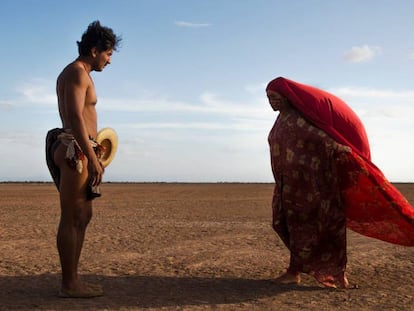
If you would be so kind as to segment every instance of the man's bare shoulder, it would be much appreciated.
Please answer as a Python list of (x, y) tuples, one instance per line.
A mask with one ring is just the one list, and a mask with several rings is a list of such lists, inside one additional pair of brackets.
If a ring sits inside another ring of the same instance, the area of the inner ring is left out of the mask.
[(84, 68), (81, 63), (75, 61), (67, 65), (58, 76), (58, 83), (67, 82), (77, 83), (81, 83), (87, 81), (88, 77), (86, 72)]

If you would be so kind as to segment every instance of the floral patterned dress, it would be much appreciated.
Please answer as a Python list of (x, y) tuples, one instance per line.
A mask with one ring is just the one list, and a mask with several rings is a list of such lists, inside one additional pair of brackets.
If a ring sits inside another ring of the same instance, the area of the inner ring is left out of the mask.
[(313, 275), (319, 282), (330, 281), (335, 282), (345, 270), (347, 261), (346, 248), (346, 219), (345, 208), (341, 198), (340, 183), (336, 169), (335, 160), (342, 153), (349, 153), (351, 149), (337, 143), (324, 132), (311, 124), (295, 110), (279, 116), (270, 132), (268, 139), (270, 147), (272, 171), (276, 182), (272, 204), (273, 212), (273, 228), (290, 251), (291, 256), (288, 271), (293, 272), (303, 272)]

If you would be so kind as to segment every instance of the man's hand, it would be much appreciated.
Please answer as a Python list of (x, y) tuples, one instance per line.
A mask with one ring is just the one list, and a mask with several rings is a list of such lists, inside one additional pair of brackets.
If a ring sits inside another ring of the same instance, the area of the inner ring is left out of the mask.
[(99, 161), (95, 155), (93, 158), (88, 161), (89, 184), (89, 186), (95, 187), (99, 185), (102, 181), (103, 173), (104, 173), (104, 169), (100, 162)]

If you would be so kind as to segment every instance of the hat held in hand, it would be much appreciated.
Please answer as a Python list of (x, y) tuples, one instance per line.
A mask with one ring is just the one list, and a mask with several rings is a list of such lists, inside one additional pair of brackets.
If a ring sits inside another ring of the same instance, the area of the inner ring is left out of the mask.
[(103, 128), (98, 132), (97, 136), (96, 141), (105, 148), (101, 157), (100, 156), (100, 160), (103, 166), (106, 167), (110, 164), (114, 157), (117, 150), (118, 142), (118, 138), (116, 132), (111, 128)]

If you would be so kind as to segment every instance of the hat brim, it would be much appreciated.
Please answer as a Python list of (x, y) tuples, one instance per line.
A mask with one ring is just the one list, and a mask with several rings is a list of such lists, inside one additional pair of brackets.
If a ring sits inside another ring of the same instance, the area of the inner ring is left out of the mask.
[(116, 132), (111, 128), (103, 128), (98, 132), (96, 140), (99, 144), (103, 146), (105, 150), (104, 150), (102, 156), (101, 154), (100, 160), (103, 166), (106, 167), (109, 165), (115, 156), (117, 150), (118, 144), (118, 138)]

